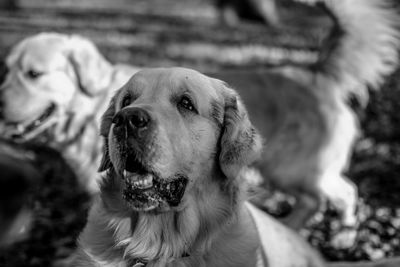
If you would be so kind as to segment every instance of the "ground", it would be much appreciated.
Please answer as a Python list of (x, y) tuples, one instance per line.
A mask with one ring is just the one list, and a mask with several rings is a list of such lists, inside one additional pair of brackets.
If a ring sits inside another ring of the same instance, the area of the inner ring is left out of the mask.
[[(245, 24), (233, 29), (219, 24), (213, 6), (207, 0), (117, 0), (113, 1), (99, 0), (56, 0), (19, 0), (20, 9), (15, 11), (0, 10), (0, 57), (6, 55), (13, 44), (25, 37), (43, 31), (56, 31), (83, 35), (93, 40), (110, 61), (149, 67), (156, 66), (183, 66), (195, 68), (201, 71), (208, 71), (225, 68), (250, 68), (264, 66), (274, 66), (287, 63), (306, 65), (315, 61), (323, 38), (329, 27), (329, 21), (317, 11), (303, 8), (295, 8), (285, 0), (281, 6), (284, 25), (279, 29), (271, 29), (264, 26)], [(358, 109), (363, 133), (356, 145), (348, 173), (349, 177), (357, 184), (360, 196), (358, 211), (360, 223), (355, 245), (349, 249), (337, 250), (332, 245), (332, 238), (339, 230), (335, 212), (329, 208), (319, 214), (302, 233), (329, 260), (347, 260), (374, 259), (400, 254), (400, 148), (400, 87), (400, 70), (387, 79), (386, 83), (380, 90), (372, 92), (367, 109)], [(0, 266), (48, 266), (70, 255), (75, 247), (75, 239), (85, 223), (85, 214), (89, 205), (89, 198), (78, 186), (71, 171), (61, 160), (49, 152), (33, 150), (38, 154), (37, 163), (43, 168), (44, 178), (30, 204), (34, 211), (34, 223), (28, 239), (0, 252)], [(281, 201), (271, 198), (273, 205), (270, 212), (278, 216), (290, 209), (285, 198)]]

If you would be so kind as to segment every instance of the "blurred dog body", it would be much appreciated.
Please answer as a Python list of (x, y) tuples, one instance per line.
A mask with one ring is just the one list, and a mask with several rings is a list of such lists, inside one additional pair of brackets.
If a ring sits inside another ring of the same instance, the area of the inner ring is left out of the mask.
[(111, 95), (128, 80), (131, 75), (136, 72), (138, 68), (121, 65), (113, 65), (103, 57), (93, 43), (86, 39), (78, 36), (71, 36), (55, 33), (42, 33), (23, 40), (15, 46), (6, 58), (6, 75), (0, 91), (2, 131), (4, 136), (22, 141), (35, 140), (51, 146), (60, 151), (72, 167), (82, 179), (82, 183), (92, 192), (98, 191), (97, 183), (94, 179), (97, 175), (97, 167), (100, 161), (101, 141), (98, 136), (100, 114), (104, 111)]
[(268, 71), (227, 71), (209, 75), (225, 81), (238, 91), (249, 109), (249, 113), (254, 123), (265, 139), (266, 145), (262, 158), (256, 163), (267, 183), (271, 183), (296, 197), (296, 205), (286, 221), (288, 225), (296, 229), (300, 228), (318, 209), (322, 200), (329, 199), (334, 206), (343, 212), (343, 224), (353, 226), (356, 222), (355, 212), (357, 197), (357, 189), (344, 174), (349, 163), (353, 145), (358, 135), (359, 127), (356, 115), (348, 104), (350, 97), (355, 96), (362, 105), (366, 104), (368, 97), (367, 86), (378, 87), (382, 82), (385, 76), (391, 73), (397, 65), (399, 43), (399, 18), (395, 11), (389, 7), (387, 1), (375, 0), (368, 1), (360, 0), (344, 1), (340, 0), (322, 1), (336, 23), (327, 42), (326, 49), (317, 63), (310, 68), (286, 67)]
[[(96, 199), (90, 211), (87, 224), (79, 238), (79, 248), (71, 266), (158, 266), (188, 266), (229, 267), (238, 266), (300, 267), (304, 266), (317, 267), (325, 266), (319, 255), (296, 233), (246, 201), (246, 182), (243, 178), (247, 173), (249, 165), (260, 156), (262, 141), (257, 131), (252, 125), (240, 97), (224, 83), (189, 69), (173, 68), (169, 69), (146, 69), (139, 72), (115, 95), (103, 117), (100, 134), (105, 138), (105, 144), (101, 170), (107, 170), (101, 186), (101, 193)], [(376, 266), (398, 266), (400, 259), (392, 259)], [(338, 267), (354, 266), (351, 264), (341, 263), (326, 266)], [(376, 265), (373, 263), (363, 263), (365, 267)]]

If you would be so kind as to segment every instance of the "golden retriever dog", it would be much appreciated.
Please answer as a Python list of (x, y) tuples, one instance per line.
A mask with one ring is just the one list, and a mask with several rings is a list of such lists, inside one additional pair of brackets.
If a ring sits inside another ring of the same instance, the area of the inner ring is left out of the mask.
[(82, 179), (82, 183), (91, 191), (96, 191), (98, 186), (95, 180), (101, 153), (101, 144), (98, 134), (100, 116), (104, 111), (109, 100), (114, 91), (119, 88), (136, 72), (138, 68), (121, 65), (113, 65), (103, 57), (93, 43), (82, 37), (74, 35), (70, 36), (57, 33), (42, 33), (23, 40), (14, 47), (5, 60), (6, 74), (5, 79), (0, 88), (0, 115), (2, 125), (1, 129), (3, 136), (22, 141), (34, 139), (50, 145), (60, 151)]
[(397, 68), (399, 43), (399, 18), (394, 9), (390, 7), (388, 1), (376, 0), (343, 0), (309, 1), (305, 0), (301, 2), (319, 2), (335, 22), (330, 36), (326, 41), (327, 45), (318, 62), (309, 68), (290, 66), (275, 69), (271, 71), (229, 71), (211, 74), (210, 76), (223, 80), (238, 91), (249, 110), (250, 116), (266, 141), (266, 147), (260, 160), (255, 164), (268, 184), (272, 184), (297, 198), (293, 211), (285, 221), (291, 228), (298, 229), (319, 209), (321, 202), (327, 199), (343, 213), (343, 225), (352, 227), (356, 224), (355, 210), (357, 199), (357, 191), (355, 186), (345, 175), (354, 143), (359, 133), (359, 123), (355, 113), (348, 103), (351, 97), (355, 97), (361, 105), (365, 105), (368, 98), (368, 86), (376, 88), (381, 84), (385, 76)]
[[(253, 267), (283, 267), (326, 266), (319, 255), (291, 230), (246, 201), (246, 182), (242, 177), (246, 175), (248, 166), (261, 154), (262, 139), (250, 121), (244, 105), (237, 93), (219, 80), (208, 77), (190, 69), (171, 68), (167, 69), (146, 69), (138, 72), (116, 93), (102, 119), (101, 134), (106, 139), (100, 171), (108, 170), (101, 184), (101, 191), (90, 210), (87, 224), (79, 238), (79, 248), (71, 266), (117, 266), (121, 267), (136, 266), (158, 267), (162, 266)], [(398, 266), (399, 259), (380, 262), (381, 266)], [(352, 266), (344, 263), (338, 266)], [(366, 263), (362, 266), (376, 266)]]

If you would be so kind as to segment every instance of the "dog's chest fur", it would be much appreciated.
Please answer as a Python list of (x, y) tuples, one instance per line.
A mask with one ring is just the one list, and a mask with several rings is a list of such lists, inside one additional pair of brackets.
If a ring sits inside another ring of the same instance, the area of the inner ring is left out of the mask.
[[(256, 259), (255, 255), (258, 245), (254, 245), (254, 239), (244, 238), (253, 230), (243, 227), (242, 222), (230, 225), (224, 230), (217, 233), (205, 222), (199, 219), (199, 211), (194, 208), (177, 213), (168, 213), (159, 215), (143, 214), (137, 217), (119, 217), (109, 215), (100, 200), (92, 208), (88, 223), (91, 227), (86, 227), (80, 239), (80, 244), (90, 261), (101, 266), (134, 266), (138, 262), (144, 262), (146, 267), (156, 266), (254, 266), (250, 259)], [(232, 250), (239, 252), (232, 254)], [(93, 222), (90, 218), (96, 218)], [(250, 242), (243, 240), (252, 240)]]

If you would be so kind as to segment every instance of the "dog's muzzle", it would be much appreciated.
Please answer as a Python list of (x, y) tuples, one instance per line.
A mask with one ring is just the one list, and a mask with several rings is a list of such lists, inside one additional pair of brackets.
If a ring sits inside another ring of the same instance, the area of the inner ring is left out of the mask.
[[(33, 119), (29, 124), (6, 122), (0, 113), (0, 120), (3, 119), (3, 126), (2, 124), (1, 133), (3, 137), (10, 138), (16, 141), (36, 140), (37, 141), (42, 142), (53, 139), (50, 133), (46, 133), (46, 130), (58, 122), (57, 113), (59, 111), (56, 104), (52, 103), (35, 119)], [(1, 101), (0, 99), (0, 112), (2, 112)]]
[(165, 209), (178, 206), (184, 194), (188, 179), (185, 175), (177, 174), (170, 177), (163, 177), (152, 169), (151, 162), (151, 157), (149, 148), (153, 142), (155, 125), (155, 121), (149, 112), (141, 108), (135, 107), (129, 107), (123, 109), (116, 114), (113, 119), (114, 128), (113, 133), (120, 149), (121, 159), (124, 164), (124, 169), (120, 173), (124, 181), (123, 197), (130, 207), (138, 211), (149, 211), (158, 208)]
[(179, 205), (181, 201), (185, 191), (188, 179), (182, 175), (177, 175), (168, 179), (163, 179), (152, 173), (140, 174), (124, 171), (125, 187), (123, 191), (123, 198), (126, 200), (130, 207), (138, 211), (149, 211), (158, 208), (175, 207)]

